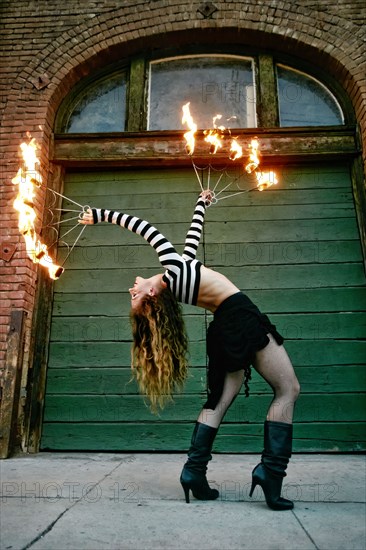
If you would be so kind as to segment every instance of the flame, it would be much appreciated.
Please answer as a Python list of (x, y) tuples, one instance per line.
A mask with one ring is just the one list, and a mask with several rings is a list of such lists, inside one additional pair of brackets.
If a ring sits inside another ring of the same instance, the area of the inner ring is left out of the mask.
[[(205, 142), (210, 143), (210, 154), (216, 154), (218, 150), (223, 147), (225, 138), (229, 135), (231, 139), (229, 159), (235, 161), (243, 156), (243, 151), (242, 147), (238, 142), (238, 137), (232, 137), (229, 129), (222, 125), (217, 127), (217, 121), (221, 120), (222, 114), (218, 114), (213, 117), (213, 128), (204, 130)], [(257, 181), (256, 187), (260, 192), (278, 183), (277, 177), (275, 171), (257, 171), (260, 164), (259, 151), (259, 142), (257, 138), (253, 138), (250, 143), (249, 148), (249, 157), (245, 169), (248, 174), (254, 173)], [(182, 107), (183, 112), (182, 123), (187, 124), (190, 130), (183, 135), (186, 140), (186, 147), (188, 154), (192, 155), (195, 147), (195, 134), (197, 130), (197, 126), (194, 122), (189, 109), (190, 101)], [(229, 118), (236, 118), (235, 116)]]
[(182, 124), (188, 124), (189, 130), (183, 135), (186, 141), (186, 145), (187, 153), (191, 155), (193, 154), (195, 146), (195, 134), (197, 130), (197, 125), (195, 124), (190, 112), (190, 102), (186, 103), (188, 104), (183, 105), (182, 109), (183, 113), (182, 120)]
[(259, 143), (257, 139), (252, 139), (251, 141), (250, 148), (249, 161), (245, 167), (245, 170), (249, 173), (254, 172), (252, 171), (256, 170), (259, 165), (260, 161), (259, 160), (258, 153)]
[(221, 114), (218, 114), (213, 117), (213, 129), (205, 130), (204, 133), (205, 137), (204, 140), (211, 145), (209, 150), (210, 154), (216, 154), (218, 149), (222, 148), (223, 144), (222, 140), (223, 140), (225, 130), (227, 129), (222, 125), (217, 127), (216, 122), (217, 120), (221, 120), (222, 116)]
[(35, 228), (36, 214), (34, 207), (35, 187), (40, 187), (42, 184), (42, 178), (38, 168), (39, 162), (36, 151), (37, 147), (35, 139), (33, 138), (27, 143), (23, 142), (20, 146), (22, 153), (23, 161), (23, 165), (12, 180), (13, 184), (18, 185), (18, 193), (13, 205), (15, 209), (19, 212), (18, 227), (25, 240), (27, 254), (33, 263), (42, 265), (47, 268), (52, 279), (56, 279), (62, 274), (64, 270), (61, 266), (54, 264), (52, 259), (48, 254), (47, 246), (38, 239)]
[(237, 141), (236, 138), (232, 138), (230, 150), (231, 152), (229, 156), (230, 160), (235, 160), (242, 157), (243, 153), (242, 148)]
[(257, 183), (257, 187), (259, 191), (262, 191), (267, 189), (273, 185), (276, 185), (278, 182), (276, 174), (274, 171), (270, 171), (266, 172), (256, 172)]
[(218, 129), (223, 132), (224, 131), (226, 130), (226, 127), (222, 125), (221, 126), (217, 126), (216, 124), (216, 120), (221, 120), (222, 116), (221, 114), (218, 114), (213, 117), (213, 127), (216, 129)]
[(215, 129), (211, 129), (209, 130), (205, 130), (203, 135), (207, 136), (203, 139), (210, 144), (210, 154), (216, 154), (217, 150), (222, 147), (222, 139), (220, 133)]

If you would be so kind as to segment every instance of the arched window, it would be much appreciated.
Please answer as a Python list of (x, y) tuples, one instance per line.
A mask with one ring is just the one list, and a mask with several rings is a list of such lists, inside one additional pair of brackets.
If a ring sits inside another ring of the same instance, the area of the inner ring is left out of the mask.
[(68, 110), (63, 118), (61, 131), (68, 133), (76, 133), (121, 132), (125, 130), (126, 110), (126, 95), (127, 89), (125, 72), (120, 72), (97, 80), (76, 94), (70, 103)]
[[(221, 113), (220, 125), (232, 128), (250, 128), (274, 126), (287, 127), (345, 125), (346, 116), (333, 92), (322, 82), (310, 75), (280, 63), (276, 64), (271, 56), (245, 57), (237, 55), (206, 54), (151, 60), (139, 60), (138, 71), (133, 61), (128, 70), (110, 73), (92, 81), (83, 81), (61, 107), (55, 130), (62, 133), (98, 133), (148, 130), (152, 131), (179, 130), (183, 129), (181, 121), (182, 106), (189, 101), (194, 119), (200, 129), (212, 127), (212, 118)], [(264, 57), (268, 60), (266, 64), (260, 62)]]
[(280, 122), (280, 126), (284, 127), (299, 126), (316, 126), (339, 125), (344, 123), (344, 119), (342, 111), (337, 101), (333, 95), (324, 85), (314, 78), (299, 71), (284, 66), (279, 64), (277, 67), (277, 78)]

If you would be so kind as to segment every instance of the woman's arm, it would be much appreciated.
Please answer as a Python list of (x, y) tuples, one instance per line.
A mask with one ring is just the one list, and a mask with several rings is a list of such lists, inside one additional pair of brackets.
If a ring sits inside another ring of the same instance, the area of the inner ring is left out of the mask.
[(127, 229), (132, 232), (142, 236), (156, 251), (160, 262), (166, 269), (176, 264), (177, 261), (181, 261), (181, 257), (170, 242), (152, 225), (148, 222), (132, 215), (110, 210), (93, 208), (88, 210), (84, 214), (79, 223), (92, 225), (97, 223), (104, 222), (115, 224)]
[(206, 190), (201, 193), (196, 203), (191, 224), (186, 236), (184, 249), (182, 257), (187, 260), (196, 258), (197, 251), (200, 241), (203, 227), (206, 208), (212, 201), (212, 195), (210, 191)]
[[(173, 245), (153, 226), (148, 222), (137, 217), (117, 211), (93, 208), (87, 210), (79, 221), (82, 224), (92, 225), (102, 222), (106, 222), (118, 225), (140, 235), (155, 249), (158, 254), (160, 263), (165, 267), (169, 266), (174, 261), (182, 258), (176, 251)], [(202, 232), (206, 207), (211, 203), (212, 197), (210, 190), (206, 190), (201, 193), (196, 204), (191, 224), (186, 237), (184, 251), (182, 257), (186, 260), (191, 259), (195, 259)]]

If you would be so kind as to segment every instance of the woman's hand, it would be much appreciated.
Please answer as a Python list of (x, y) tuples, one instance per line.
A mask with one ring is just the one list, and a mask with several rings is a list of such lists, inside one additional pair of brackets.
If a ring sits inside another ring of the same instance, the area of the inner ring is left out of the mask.
[(90, 225), (94, 224), (94, 221), (92, 211), (89, 207), (87, 210), (84, 210), (79, 219), (79, 223), (85, 225)]
[(211, 204), (213, 200), (213, 194), (211, 190), (209, 189), (202, 191), (200, 195), (203, 199), (204, 197), (207, 206), (211, 205)]

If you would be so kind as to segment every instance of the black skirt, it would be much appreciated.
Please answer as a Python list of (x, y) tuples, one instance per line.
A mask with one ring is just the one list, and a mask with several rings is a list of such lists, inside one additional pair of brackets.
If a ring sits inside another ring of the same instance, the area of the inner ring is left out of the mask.
[(208, 399), (203, 408), (214, 409), (221, 397), (226, 373), (245, 369), (245, 381), (246, 395), (249, 396), (249, 381), (251, 377), (251, 368), (256, 352), (266, 347), (269, 342), (268, 333), (272, 334), (278, 344), (282, 344), (284, 340), (266, 315), (262, 314), (258, 308), (244, 293), (240, 292), (231, 296), (222, 302), (215, 312), (213, 321), (209, 325), (206, 337), (208, 361)]

